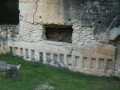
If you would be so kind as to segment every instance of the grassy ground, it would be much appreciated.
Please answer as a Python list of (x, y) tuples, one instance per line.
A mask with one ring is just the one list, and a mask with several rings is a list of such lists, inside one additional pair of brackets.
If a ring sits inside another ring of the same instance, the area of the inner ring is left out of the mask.
[(18, 57), (14, 57), (13, 55), (9, 54), (5, 55), (0, 55), (0, 60), (3, 60), (9, 63), (10, 64), (21, 64), (22, 66), (18, 73), (18, 77), (14, 79), (10, 79), (6, 78), (0, 74), (0, 90), (34, 90), (36, 87), (44, 84), (47, 83), (51, 86), (54, 87), (54, 90), (120, 90), (120, 81), (119, 79), (114, 77), (110, 78), (106, 78), (94, 76), (82, 74), (77, 72), (71, 72), (67, 70), (64, 70), (49, 66), (46, 66), (42, 64), (38, 63), (34, 63), (25, 61)]

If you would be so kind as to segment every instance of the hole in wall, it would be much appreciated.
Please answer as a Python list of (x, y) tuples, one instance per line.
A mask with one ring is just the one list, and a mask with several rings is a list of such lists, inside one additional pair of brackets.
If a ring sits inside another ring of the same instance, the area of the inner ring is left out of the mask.
[(27, 49), (25, 49), (25, 54), (26, 58), (29, 58), (29, 50)]
[(112, 67), (113, 63), (112, 59), (108, 59), (107, 62), (107, 70), (112, 70)]
[(96, 58), (91, 58), (91, 64), (90, 68), (93, 69), (97, 68), (96, 67)]
[(23, 56), (23, 48), (20, 48), (20, 56)]
[(80, 63), (80, 57), (79, 56), (75, 56), (75, 66), (78, 67), (79, 67)]
[(72, 59), (71, 55), (68, 55), (67, 58), (67, 62), (68, 66), (71, 66), (72, 64)]
[(88, 58), (87, 57), (83, 57), (83, 68), (88, 68)]
[(46, 31), (45, 36), (46, 34), (46, 39), (50, 41), (66, 42), (71, 43), (72, 43), (72, 33), (73, 31), (72, 26), (65, 27), (63, 26), (54, 26), (56, 27), (52, 26), (53, 27), (49, 26), (51, 27), (47, 26), (45, 28)]
[(43, 63), (43, 53), (41, 51), (39, 54), (40, 58), (40, 62)]
[(51, 63), (51, 57), (50, 53), (48, 53), (46, 54), (47, 58), (47, 62), (48, 64)]
[(62, 54), (60, 54), (60, 61), (63, 65), (64, 63), (64, 55)]
[(12, 47), (9, 47), (10, 52), (12, 52)]
[(18, 24), (19, 22), (19, 1), (17, 0), (0, 0), (0, 24)]
[(100, 58), (99, 61), (99, 69), (104, 69), (104, 59)]
[(34, 61), (35, 59), (35, 51), (33, 50), (31, 50), (31, 60)]
[(98, 21), (98, 24), (101, 24), (102, 22), (103, 21)]
[(18, 47), (14, 47), (14, 54), (17, 55), (18, 55)]

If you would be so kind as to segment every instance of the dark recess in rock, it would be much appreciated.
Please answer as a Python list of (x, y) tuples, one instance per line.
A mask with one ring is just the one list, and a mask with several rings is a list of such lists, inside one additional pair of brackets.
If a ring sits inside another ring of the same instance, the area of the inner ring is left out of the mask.
[(18, 24), (19, 22), (19, 10), (18, 7), (19, 9), (19, 4), (18, 0), (0, 0), (0, 24)]

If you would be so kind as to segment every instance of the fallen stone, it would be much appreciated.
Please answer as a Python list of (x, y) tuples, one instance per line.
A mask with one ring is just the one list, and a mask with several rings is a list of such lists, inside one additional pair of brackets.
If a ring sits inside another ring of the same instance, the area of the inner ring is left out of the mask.
[(17, 73), (19, 68), (20, 68), (21, 65), (16, 65), (18, 66), (9, 64), (5, 63), (7, 62), (2, 61), (0, 61), (0, 71), (3, 73), (1, 74), (8, 78), (13, 78), (17, 77)]

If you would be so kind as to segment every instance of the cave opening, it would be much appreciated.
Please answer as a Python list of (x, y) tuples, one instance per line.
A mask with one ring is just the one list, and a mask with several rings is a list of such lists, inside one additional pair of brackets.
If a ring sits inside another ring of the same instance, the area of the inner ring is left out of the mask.
[(18, 24), (19, 22), (19, 1), (17, 0), (0, 0), (0, 24)]
[(46, 39), (50, 41), (64, 42), (71, 43), (72, 43), (72, 34), (73, 30), (72, 27), (57, 27), (59, 28), (51, 27), (47, 27), (45, 28), (46, 32)]

